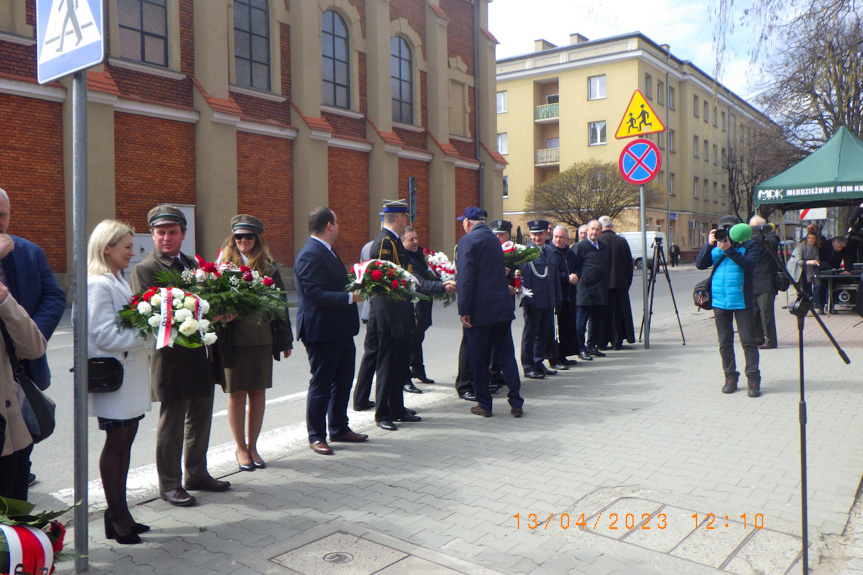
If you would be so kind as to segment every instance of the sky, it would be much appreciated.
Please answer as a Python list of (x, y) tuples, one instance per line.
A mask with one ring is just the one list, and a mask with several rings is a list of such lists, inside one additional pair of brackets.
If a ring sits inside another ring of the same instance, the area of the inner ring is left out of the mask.
[[(534, 39), (544, 39), (558, 46), (569, 45), (569, 34), (579, 33), (591, 40), (639, 31), (658, 44), (669, 44), (673, 55), (684, 60), (689, 60), (712, 77), (716, 60), (713, 45), (715, 18), (712, 14), (714, 0), (493, 0), (489, 6), (489, 30), (498, 40), (497, 55), (498, 59), (534, 52)], [(752, 30), (738, 25), (728, 41), (723, 71), (718, 80), (738, 95), (747, 99), (757, 93), (758, 73), (749, 63), (749, 47), (752, 42)]]

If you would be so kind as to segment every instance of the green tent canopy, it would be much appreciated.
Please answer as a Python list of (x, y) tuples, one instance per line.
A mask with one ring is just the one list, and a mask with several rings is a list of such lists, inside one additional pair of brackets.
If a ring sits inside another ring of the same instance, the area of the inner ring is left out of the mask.
[(851, 205), (863, 202), (863, 142), (852, 134), (845, 126), (841, 126), (830, 140), (817, 150), (790, 168), (756, 186), (755, 207), (765, 204), (776, 205), (783, 210)]

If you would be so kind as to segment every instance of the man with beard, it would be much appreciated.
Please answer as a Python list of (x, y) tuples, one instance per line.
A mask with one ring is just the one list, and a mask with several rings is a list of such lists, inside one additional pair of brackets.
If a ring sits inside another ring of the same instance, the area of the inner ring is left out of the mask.
[(558, 279), (561, 287), (562, 299), (556, 310), (558, 329), (557, 354), (553, 361), (552, 368), (565, 370), (572, 365), (576, 365), (577, 361), (567, 359), (567, 356), (577, 355), (579, 351), (575, 330), (575, 304), (574, 300), (578, 278), (574, 271), (576, 264), (575, 255), (567, 244), (569, 240), (569, 233), (565, 226), (560, 225), (553, 228), (552, 247), (558, 270)]
[(633, 278), (632, 254), (628, 242), (613, 230), (614, 225), (612, 219), (608, 216), (600, 216), (599, 221), (603, 230), (600, 236), (600, 240), (608, 245), (608, 287), (606, 317), (598, 346), (602, 350), (610, 344), (616, 351), (622, 349), (624, 339), (631, 344), (636, 342), (629, 295), (629, 291)]

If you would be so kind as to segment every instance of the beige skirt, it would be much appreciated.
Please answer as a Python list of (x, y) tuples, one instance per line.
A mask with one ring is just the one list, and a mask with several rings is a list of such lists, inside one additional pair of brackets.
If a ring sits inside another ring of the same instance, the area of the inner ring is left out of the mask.
[(259, 346), (233, 346), (232, 367), (225, 370), (225, 377), (226, 381), (225, 392), (230, 393), (238, 391), (247, 391), (268, 389), (272, 387), (273, 359), (271, 345), (263, 345)]

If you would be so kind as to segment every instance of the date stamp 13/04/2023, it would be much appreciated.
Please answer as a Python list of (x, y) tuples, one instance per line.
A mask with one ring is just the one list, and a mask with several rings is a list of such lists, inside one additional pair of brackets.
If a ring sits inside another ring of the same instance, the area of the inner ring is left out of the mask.
[[(608, 531), (665, 529), (670, 525), (666, 513), (643, 513), (639, 514), (633, 513), (602, 513), (586, 518), (583, 512), (573, 522), (569, 513), (551, 514), (546, 520), (544, 514), (532, 514), (522, 515), (518, 513), (513, 516), (516, 521), (516, 529), (542, 530), (557, 529), (567, 530), (571, 527), (584, 530), (588, 529), (593, 531), (608, 530)], [(762, 529), (764, 525), (763, 514), (749, 515), (745, 513), (735, 517), (717, 515), (713, 513), (701, 514), (696, 513), (691, 516), (693, 529), (702, 528), (708, 530), (726, 529), (730, 527), (748, 529)], [(552, 521), (557, 516), (558, 520)]]

